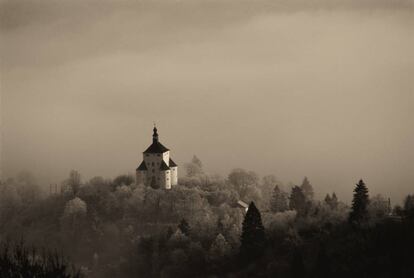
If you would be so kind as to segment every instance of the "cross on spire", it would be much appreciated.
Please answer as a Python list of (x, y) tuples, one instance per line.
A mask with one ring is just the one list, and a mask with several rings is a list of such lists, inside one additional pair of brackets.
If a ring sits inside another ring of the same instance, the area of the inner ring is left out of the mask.
[(156, 125), (154, 121), (153, 136), (153, 143), (154, 143), (158, 142), (158, 135)]

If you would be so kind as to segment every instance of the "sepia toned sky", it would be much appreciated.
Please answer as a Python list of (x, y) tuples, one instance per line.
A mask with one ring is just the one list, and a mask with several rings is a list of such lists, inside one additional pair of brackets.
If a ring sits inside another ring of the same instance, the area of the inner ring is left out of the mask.
[(37, 0), (10, 1), (0, 0), (0, 47), (1, 109), (3, 129), (3, 171), (5, 176), (11, 176), (23, 169), (31, 170), (45, 184), (62, 181), (72, 168), (79, 170), (85, 179), (98, 175), (108, 177), (134, 171), (142, 158), (141, 152), (150, 144), (153, 121), (157, 123), (161, 142), (171, 149), (173, 159), (181, 166), (195, 154), (202, 160), (207, 172), (225, 175), (233, 168), (240, 167), (256, 171), (261, 175), (274, 174), (285, 183), (300, 183), (304, 176), (308, 176), (319, 196), (335, 190), (341, 199), (349, 200), (357, 179), (364, 178), (372, 194), (380, 193), (399, 203), (406, 193), (414, 192), (414, 1), (356, 0), (313, 0), (205, 1), (199, 0), (165, 1), (79, 1)]

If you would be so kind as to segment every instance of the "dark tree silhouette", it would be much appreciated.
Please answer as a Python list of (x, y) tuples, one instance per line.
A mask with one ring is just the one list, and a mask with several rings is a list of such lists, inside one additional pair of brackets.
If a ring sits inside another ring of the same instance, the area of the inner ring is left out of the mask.
[(190, 234), (190, 227), (187, 221), (183, 218), (179, 224), (178, 227), (183, 234), (187, 236), (191, 235)]
[(337, 209), (338, 205), (338, 199), (335, 192), (332, 194), (331, 201), (331, 208), (333, 209)]
[(313, 270), (312, 277), (315, 278), (327, 278), (332, 277), (330, 259), (327, 254), (325, 245), (321, 243), (318, 253), (314, 269)]
[(302, 215), (306, 214), (307, 206), (307, 201), (305, 196), (303, 192), (301, 187), (295, 186), (294, 185), (291, 192), (289, 205), (290, 209), (295, 210), (296, 210), (298, 215)]
[(325, 200), (325, 203), (329, 205), (331, 201), (331, 197), (328, 193), (325, 197), (324, 202)]
[(282, 212), (287, 210), (288, 209), (287, 198), (286, 193), (281, 190), (277, 184), (274, 188), (270, 205), (271, 210), (274, 212)]
[(240, 252), (242, 259), (246, 261), (250, 261), (255, 259), (262, 255), (264, 251), (266, 242), (265, 235), (264, 227), (262, 223), (261, 216), (259, 211), (253, 202), (251, 202), (248, 209), (243, 222), (242, 227), (241, 241)]
[(299, 249), (298, 248), (294, 251), (291, 266), (291, 277), (294, 278), (304, 278), (306, 275), (306, 273), (302, 255)]
[(404, 200), (404, 214), (408, 219), (413, 220), (414, 220), (414, 195), (407, 195)]
[(368, 214), (368, 210), (367, 210), (369, 202), (368, 188), (366, 186), (362, 179), (361, 179), (354, 189), (354, 194), (352, 204), (352, 208), (349, 216), (349, 220), (350, 222), (355, 224), (359, 224), (367, 220)]

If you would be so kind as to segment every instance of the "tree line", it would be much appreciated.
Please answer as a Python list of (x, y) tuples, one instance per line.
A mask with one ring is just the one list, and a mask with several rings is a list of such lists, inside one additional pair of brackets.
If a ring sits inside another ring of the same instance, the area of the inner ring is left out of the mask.
[[(235, 168), (226, 178), (206, 174), (201, 161), (196, 157), (186, 165), (186, 175), (179, 180), (179, 185), (171, 190), (159, 190), (135, 184), (134, 177), (122, 174), (113, 180), (97, 177), (84, 182), (77, 171), (71, 171), (68, 178), (62, 182), (61, 191), (48, 195), (42, 194), (33, 176), (26, 172), (0, 185), (0, 240), (7, 242), (18, 242), (24, 237), (26, 248), (38, 250), (59, 250), (64, 262), (64, 275), (95, 277), (351, 277), (409, 277), (414, 272), (410, 262), (410, 253), (414, 245), (412, 237), (413, 227), (414, 195), (407, 195), (402, 206), (390, 207), (388, 200), (380, 195), (370, 196), (367, 185), (361, 180), (355, 187), (352, 204), (348, 207), (333, 191), (322, 200), (315, 199), (314, 188), (309, 179), (305, 177), (300, 185), (286, 186), (272, 175), (261, 178), (254, 172)], [(241, 199), (249, 204), (247, 212), (237, 204)], [(12, 258), (9, 248), (3, 258)], [(77, 271), (70, 272), (72, 263)], [(44, 267), (46, 273), (50, 267)]]

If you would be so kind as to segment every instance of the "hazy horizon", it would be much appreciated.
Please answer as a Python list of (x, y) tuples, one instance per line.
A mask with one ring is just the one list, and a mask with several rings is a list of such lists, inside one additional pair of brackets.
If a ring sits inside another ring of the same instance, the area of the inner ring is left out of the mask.
[(304, 176), (309, 177), (318, 197), (335, 191), (341, 199), (349, 202), (355, 183), (363, 177), (372, 195), (380, 193), (399, 203), (414, 187), (414, 62), (413, 1), (358, 1), (354, 0), (312, 1), (312, 6), (306, 1), (117, 1), (4, 1), (0, 2), (0, 78), (3, 145), (3, 176), (9, 177), (24, 169), (31, 170), (45, 186), (65, 179), (71, 169), (77, 169), (86, 180), (94, 176), (112, 177), (121, 174), (134, 172), (151, 140), (153, 122), (157, 123), (161, 142), (171, 150), (172, 157), (179, 166), (179, 173), (184, 174), (183, 165), (197, 154), (208, 173), (226, 175), (234, 168), (252, 170), (261, 175), (273, 174), (286, 184), (290, 182), (300, 184)]

